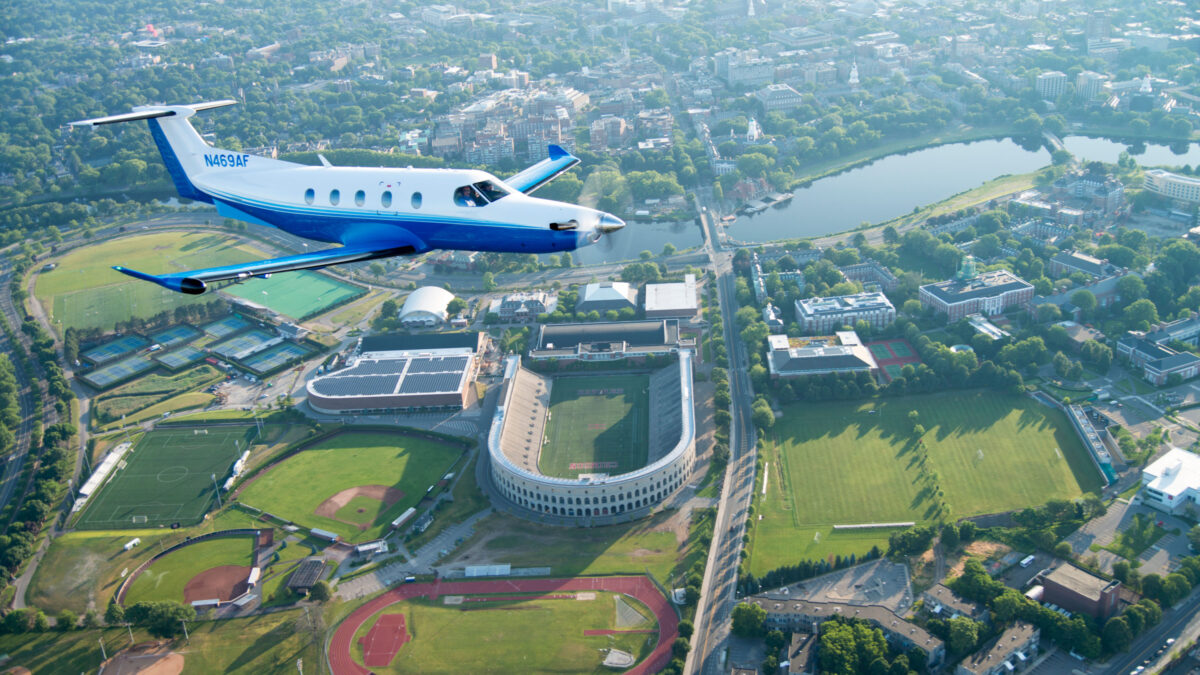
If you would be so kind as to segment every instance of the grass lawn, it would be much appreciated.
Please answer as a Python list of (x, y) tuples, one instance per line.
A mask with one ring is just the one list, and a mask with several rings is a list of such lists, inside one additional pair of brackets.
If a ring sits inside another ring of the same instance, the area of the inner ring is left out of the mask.
[[(933, 520), (939, 517), (933, 492), (940, 487), (952, 518), (1039, 505), (1052, 498), (1073, 498), (1100, 488), (1101, 480), (1064, 416), (1024, 397), (977, 391), (907, 397), (901, 400), (797, 404), (786, 407), (766, 446), (767, 493), (761, 497), (761, 480), (756, 488), (757, 510), (751, 552), (751, 571), (757, 575), (804, 558), (824, 558), (835, 554), (864, 553), (872, 546), (886, 544), (887, 529), (833, 533), (832, 525)], [(927, 467), (922, 471), (907, 413), (916, 410), (926, 431)]]
[(665, 522), (675, 514), (666, 512), (633, 523), (591, 528), (565, 528), (540, 525), (501, 514), (490, 515), (475, 526), (476, 540), (487, 536), (483, 549), (488, 558), (497, 562), (510, 563), (515, 567), (550, 566), (554, 576), (614, 575), (619, 574), (651, 574), (660, 582), (669, 578), (679, 558), (686, 552)]
[(226, 565), (251, 566), (254, 543), (252, 536), (243, 536), (202, 541), (175, 551), (154, 562), (132, 583), (124, 598), (126, 607), (142, 601), (184, 601), (184, 589), (187, 583), (199, 573), (212, 568)]
[(595, 473), (622, 474), (643, 466), (646, 462), (649, 430), (648, 401), (649, 375), (620, 375), (616, 376), (561, 377), (555, 379), (552, 385), (549, 418), (545, 435), (547, 442), (542, 448), (538, 461), (539, 470), (547, 476), (574, 478), (581, 473)]
[(1155, 523), (1155, 519), (1142, 514), (1136, 514), (1128, 528), (1119, 532), (1111, 543), (1103, 548), (1132, 561), (1136, 561), (1141, 554), (1166, 534), (1166, 530)]
[(215, 368), (206, 364), (172, 375), (151, 374), (109, 391), (94, 399), (92, 410), (97, 422), (104, 423), (120, 419), (122, 415), (129, 415), (139, 411), (167, 397), (178, 394), (210, 384), (224, 378)]
[(211, 299), (173, 292), (155, 285), (135, 280), (111, 269), (116, 264), (154, 274), (168, 273), (216, 265), (239, 263), (262, 257), (262, 253), (226, 235), (206, 232), (163, 232), (121, 238), (75, 249), (59, 259), (57, 269), (36, 275), (35, 294), (61, 330), (68, 327), (112, 330), (115, 322), (127, 320), (133, 316), (148, 317), (186, 304), (207, 302)]
[(124, 426), (141, 423), (147, 420), (161, 417), (165, 413), (172, 413), (206, 407), (216, 399), (215, 395), (205, 392), (188, 392), (170, 398), (145, 408), (127, 416), (124, 420), (119, 419), (106, 425), (101, 429), (108, 430), (118, 429)]
[(121, 570), (131, 571), (158, 549), (158, 541), (170, 535), (145, 533), (138, 535), (142, 540), (141, 545), (128, 552), (123, 550), (123, 545), (134, 537), (130, 533), (92, 532), (78, 531), (65, 534), (54, 539), (36, 570), (27, 593), (27, 602), (51, 615), (67, 608), (81, 615), (92, 601), (101, 612), (119, 585)]
[[(615, 593), (597, 592), (594, 599), (584, 601), (572, 599), (472, 602), (457, 606), (446, 606), (442, 600), (416, 599), (399, 603), (384, 610), (380, 615), (403, 613), (412, 641), (401, 648), (389, 668), (375, 670), (388, 673), (542, 672), (603, 673), (601, 649), (612, 647), (631, 653), (639, 660), (648, 656), (658, 638), (656, 633), (584, 636), (584, 629), (617, 629)], [(355, 638), (354, 656), (361, 664), (363, 655), (357, 639), (365, 635), (378, 619), (365, 623)], [(657, 624), (651, 619), (622, 630), (653, 630)], [(623, 596), (623, 601), (633, 605), (645, 615), (651, 613), (634, 600)]]
[(334, 327), (351, 326), (355, 325), (367, 316), (378, 306), (393, 294), (378, 290), (373, 290), (366, 296), (333, 313), (327, 318)]
[(339, 281), (327, 275), (312, 271), (300, 271), (265, 278), (254, 278), (223, 288), (223, 292), (263, 305), (279, 313), (299, 320), (318, 315), (327, 309), (365, 292), (363, 288)]
[[(242, 502), (308, 527), (315, 527), (335, 532), (350, 541), (368, 541), (382, 535), (393, 519), (420, 501), (428, 487), (435, 484), (461, 454), (459, 446), (393, 433), (355, 431), (339, 434), (289, 458), (248, 484), (238, 498)], [(328, 498), (346, 489), (370, 485), (382, 485), (402, 490), (405, 496), (389, 508), (377, 511), (375, 518), (363, 529), (353, 524), (315, 514), (317, 507)]]

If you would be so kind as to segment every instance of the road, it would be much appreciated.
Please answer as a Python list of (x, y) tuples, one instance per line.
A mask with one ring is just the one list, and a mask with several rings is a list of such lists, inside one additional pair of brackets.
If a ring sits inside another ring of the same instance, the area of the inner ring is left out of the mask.
[(1147, 661), (1154, 663), (1157, 659), (1156, 654), (1168, 638), (1176, 638), (1181, 634), (1185, 627), (1200, 611), (1200, 591), (1194, 590), (1190, 595), (1171, 609), (1164, 610), (1162, 621), (1135, 640), (1129, 650), (1110, 659), (1105, 669), (1097, 671), (1109, 675), (1118, 675), (1130, 672)]
[(687, 660), (686, 673), (721, 673), (725, 671), (724, 655), (729, 637), (730, 616), (736, 601), (736, 584), (748, 509), (752, 498), (756, 454), (754, 429), (751, 418), (751, 404), (754, 394), (748, 375), (748, 357), (734, 320), (737, 309), (732, 257), (715, 238), (715, 227), (705, 213), (706, 248), (711, 251), (717, 282), (724, 334), (730, 361), (729, 378), (731, 399), (730, 460), (726, 472), (707, 564), (696, 615), (693, 649)]
[[(32, 380), (17, 371), (18, 391), (21, 419), (20, 427), (14, 431), (16, 445), (14, 450), (5, 460), (0, 481), (0, 509), (7, 505), (15, 492), (23, 466), (29, 453), (30, 435), (32, 430), (33, 408), (34, 402), (31, 393)], [(11, 270), (6, 256), (3, 260), (4, 267), (0, 273), (0, 313), (3, 319), (14, 332), (19, 332), (21, 323), (20, 318), (15, 309), (9, 292), (11, 277)], [(16, 350), (9, 342), (7, 336), (0, 332), (0, 352), (10, 355)]]

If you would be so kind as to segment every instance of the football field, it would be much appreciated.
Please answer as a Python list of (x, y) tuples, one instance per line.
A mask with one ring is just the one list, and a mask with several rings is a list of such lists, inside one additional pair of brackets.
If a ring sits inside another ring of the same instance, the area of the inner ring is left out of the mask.
[(199, 522), (214, 502), (214, 482), (219, 485), (228, 477), (233, 463), (257, 434), (255, 425), (154, 430), (145, 434), (118, 468), (87, 504), (76, 526), (81, 529), (113, 529), (150, 528), (177, 523), (186, 526)]
[[(928, 522), (1036, 506), (1054, 498), (1070, 499), (1101, 488), (1100, 477), (1064, 415), (1025, 397), (982, 391), (967, 391), (865, 402), (803, 403), (788, 405), (769, 436), (765, 451), (766, 494), (762, 492), (760, 475), (756, 497), (761, 520), (756, 522), (751, 552), (751, 571), (756, 574), (802, 559), (821, 558), (834, 554), (865, 553), (873, 545), (885, 547), (889, 529), (834, 532), (833, 525), (902, 522)], [(908, 414), (915, 410), (924, 429), (924, 453), (920, 452)]]
[(554, 379), (544, 443), (538, 460), (538, 469), (547, 476), (573, 478), (582, 473), (620, 474), (639, 468), (647, 461), (649, 423), (648, 374), (630, 375), (563, 377)]

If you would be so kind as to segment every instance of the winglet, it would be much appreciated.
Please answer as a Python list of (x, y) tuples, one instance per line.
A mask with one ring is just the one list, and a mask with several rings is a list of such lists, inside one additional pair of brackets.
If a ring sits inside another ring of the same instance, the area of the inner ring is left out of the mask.
[(567, 157), (571, 157), (570, 153), (560, 146), (556, 144), (548, 144), (548, 155), (551, 160), (558, 160)]
[(172, 291), (195, 295), (204, 293), (207, 287), (203, 280), (173, 275), (158, 276), (119, 266), (113, 266), (112, 269), (137, 279), (157, 284)]

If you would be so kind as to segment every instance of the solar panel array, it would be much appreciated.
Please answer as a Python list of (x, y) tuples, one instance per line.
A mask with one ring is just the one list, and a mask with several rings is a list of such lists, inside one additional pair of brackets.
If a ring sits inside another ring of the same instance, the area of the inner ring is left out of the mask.
[(351, 396), (386, 395), (394, 393), (398, 378), (394, 375), (383, 375), (381, 376), (333, 377), (320, 379), (312, 382), (313, 389), (320, 394), (328, 396)]
[(410, 375), (404, 378), (399, 394), (411, 394), (453, 391), (458, 388), (462, 373), (460, 371), (443, 373)]
[(397, 359), (395, 360), (384, 360), (380, 361), (364, 360), (360, 361), (353, 367), (336, 372), (335, 375), (340, 376), (372, 375), (389, 374), (401, 374), (408, 363), (408, 359)]
[(468, 357), (463, 356), (461, 357), (430, 357), (413, 359), (412, 363), (408, 371), (410, 374), (423, 373), (460, 372), (466, 367), (468, 361)]
[(313, 391), (319, 395), (347, 397), (357, 396), (410, 395), (453, 392), (459, 390), (465, 371), (470, 367), (471, 356), (452, 356), (370, 360), (361, 360), (352, 366), (317, 379), (312, 382)]

